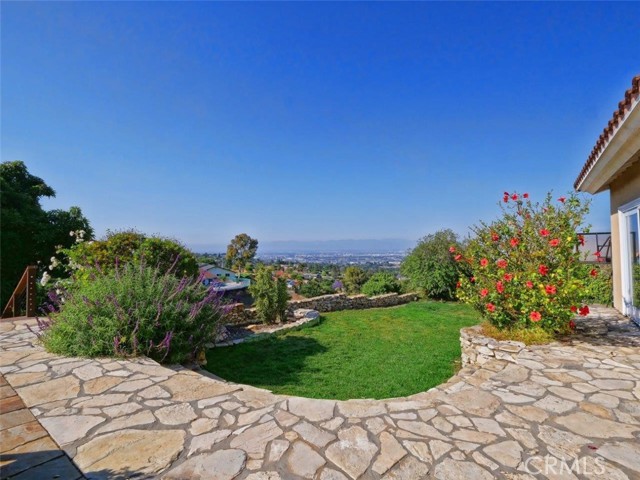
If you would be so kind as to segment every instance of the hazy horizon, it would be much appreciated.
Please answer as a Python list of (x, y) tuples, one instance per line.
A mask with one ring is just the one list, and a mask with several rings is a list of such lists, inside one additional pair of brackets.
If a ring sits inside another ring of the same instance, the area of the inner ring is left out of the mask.
[[(417, 242), (406, 239), (343, 239), (341, 240), (307, 241), (301, 240), (287, 240), (259, 242), (257, 255), (264, 254), (293, 253), (377, 253), (404, 252), (414, 247)], [(210, 244), (186, 244), (191, 249), (197, 253), (222, 253), (226, 251), (227, 244), (212, 243)]]

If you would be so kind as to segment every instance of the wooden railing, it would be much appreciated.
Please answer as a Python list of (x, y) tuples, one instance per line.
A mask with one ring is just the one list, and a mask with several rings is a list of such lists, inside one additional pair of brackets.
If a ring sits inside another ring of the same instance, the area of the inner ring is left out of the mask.
[(31, 317), (36, 316), (36, 282), (37, 266), (28, 266), (22, 276), (18, 284), (4, 309), (0, 318), (9, 318), (19, 316), (20, 310), (21, 300), (24, 299), (25, 303), (26, 316)]

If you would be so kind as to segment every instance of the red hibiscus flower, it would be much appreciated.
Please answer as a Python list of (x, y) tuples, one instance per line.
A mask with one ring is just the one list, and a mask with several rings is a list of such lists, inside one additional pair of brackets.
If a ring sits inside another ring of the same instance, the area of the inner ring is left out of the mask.
[(532, 287), (533, 289), (534, 284), (533, 286), (533, 282), (529, 281), (526, 282), (526, 287), (531, 289)]
[(556, 288), (555, 286), (551, 285), (546, 285), (545, 288), (545, 292), (549, 295), (556, 294), (557, 289)]
[(480, 291), (481, 298), (482, 297), (483, 297), (487, 296), (489, 292), (488, 289), (485, 288)]
[(503, 201), (504, 203), (508, 203), (509, 199), (509, 197), (508, 193), (505, 193), (504, 197), (503, 195)]
[(558, 201), (562, 203), (563, 203), (567, 200), (566, 199), (565, 197), (562, 197), (558, 198)]
[(496, 284), (496, 289), (499, 293), (503, 293), (504, 291), (504, 286), (502, 282), (500, 281), (499, 280)]
[(570, 309), (571, 312), (576, 313), (578, 310), (579, 309), (575, 306), (571, 306)]
[(482, 267), (486, 267), (488, 264), (489, 263), (487, 259), (486, 258), (482, 258), (480, 261), (481, 268)]
[(487, 311), (492, 312), (496, 311), (495, 310), (495, 305), (494, 305), (491, 303), (487, 303), (485, 307)]
[(545, 229), (541, 229), (539, 232), (540, 235), (544, 237), (546, 237), (550, 234), (549, 230)]
[(523, 198), (527, 199), (529, 198), (529, 194), (528, 193), (524, 193), (523, 196)]
[(582, 316), (587, 316), (590, 312), (589, 307), (585, 305), (579, 309), (579, 314)]
[(510, 241), (510, 243), (512, 247), (516, 247), (519, 243), (519, 240), (516, 238), (512, 238)]
[(474, 276), (472, 276), (471, 278), (470, 276), (470, 281), (471, 283), (475, 283), (476, 280)]
[(560, 242), (559, 239), (556, 238), (549, 241), (549, 245), (553, 247), (557, 247), (558, 246)]
[(456, 288), (459, 288), (457, 289), (461, 288), (461, 283), (459, 280), (456, 285)]
[(518, 200), (518, 195), (515, 193), (511, 195), (511, 199), (515, 201)]
[(581, 246), (584, 246), (585, 244), (585, 240), (583, 235), (579, 235), (578, 238), (578, 240)]
[(494, 242), (499, 240), (500, 238), (498, 234), (494, 232), (492, 232), (491, 235), (492, 241), (494, 241)]
[(455, 253), (456, 249), (455, 246), (450, 246), (449, 248), (449, 252), (454, 253)]
[(508, 264), (506, 260), (502, 259), (501, 259), (497, 261), (497, 265), (498, 267), (503, 269), (507, 267)]
[(543, 265), (540, 265), (538, 269), (538, 271), (542, 276), (547, 275), (549, 270), (547, 266)]
[(593, 269), (590, 271), (590, 275), (595, 278), (596, 277), (598, 276), (598, 271), (597, 269)]
[(458, 254), (454, 256), (454, 260), (456, 261), (460, 261), (462, 257), (462, 255), (460, 254)]
[(507, 273), (504, 276), (504, 280), (506, 281), (510, 281), (514, 278), (513, 274)]
[(541, 319), (541, 315), (539, 312), (535, 311), (532, 311), (530, 315), (530, 320), (533, 322), (539, 322)]
[(572, 319), (569, 323), (569, 327), (571, 330), (575, 330), (576, 326), (576, 324)]

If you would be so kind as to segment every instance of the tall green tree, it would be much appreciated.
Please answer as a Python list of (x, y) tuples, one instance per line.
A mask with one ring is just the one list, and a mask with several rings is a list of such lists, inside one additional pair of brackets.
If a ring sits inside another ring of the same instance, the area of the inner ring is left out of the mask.
[(55, 197), (55, 191), (40, 178), (29, 173), (23, 161), (13, 161), (0, 163), (0, 220), (1, 224), (0, 245), (1, 264), (0, 269), (0, 299), (3, 307), (10, 296), (26, 266), (40, 262), (43, 266), (47, 265), (57, 246), (68, 247), (75, 243), (75, 238), (69, 235), (70, 231), (85, 230), (85, 240), (90, 240), (94, 232), (78, 207), (72, 207), (69, 211), (59, 210), (45, 211), (40, 204), (41, 198)]
[(248, 264), (252, 262), (255, 257), (258, 247), (258, 240), (251, 237), (245, 233), (237, 235), (232, 239), (227, 248), (225, 260), (226, 267), (238, 271), (242, 271), (246, 270)]
[(369, 278), (368, 273), (363, 269), (357, 266), (350, 266), (345, 269), (343, 276), (343, 282), (348, 294), (355, 294), (360, 293), (362, 286), (366, 283)]
[(411, 289), (419, 291), (424, 295), (434, 299), (453, 300), (456, 294), (456, 285), (461, 272), (459, 268), (464, 268), (464, 264), (454, 261), (461, 248), (461, 243), (457, 235), (451, 229), (444, 229), (424, 237), (404, 260), (401, 266), (401, 273), (409, 278), (409, 285)]

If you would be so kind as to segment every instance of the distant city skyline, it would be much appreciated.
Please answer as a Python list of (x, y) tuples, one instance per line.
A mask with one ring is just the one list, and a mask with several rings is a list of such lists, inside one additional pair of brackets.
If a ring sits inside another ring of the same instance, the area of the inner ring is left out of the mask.
[[(416, 242), (406, 239), (335, 239), (337, 240), (313, 241), (259, 241), (258, 256), (262, 254), (309, 253), (377, 253), (404, 252), (415, 246)], [(192, 244), (188, 246), (193, 250), (200, 253), (222, 253), (226, 251), (227, 244), (219, 243), (209, 244)]]
[[(379, 249), (386, 242), (413, 245), (423, 236), (448, 227), (465, 237), (472, 225), (498, 217), (501, 192), (517, 190), (541, 201), (548, 190), (559, 196), (567, 193), (634, 74), (640, 73), (638, 58), (640, 3), (429, 3), (3, 2), (2, 9), (1, 161), (20, 160), (56, 190), (57, 198), (42, 201), (46, 209), (80, 206), (99, 236), (110, 230), (134, 228), (146, 233), (174, 237), (194, 249), (225, 245), (241, 231), (258, 239), (263, 250), (288, 244), (304, 248), (352, 239)], [(595, 230), (609, 230), (608, 195), (595, 195), (589, 220)]]

